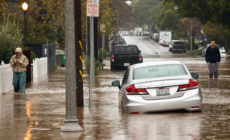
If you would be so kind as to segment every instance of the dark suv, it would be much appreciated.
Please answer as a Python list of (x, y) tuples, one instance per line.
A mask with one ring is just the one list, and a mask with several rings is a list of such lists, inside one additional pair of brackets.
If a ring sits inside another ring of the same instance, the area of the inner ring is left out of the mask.
[(141, 54), (141, 52), (138, 47), (139, 46), (133, 45), (116, 45), (112, 50), (112, 55), (110, 59), (110, 64), (111, 70), (113, 70), (117, 67), (127, 67), (134, 64), (139, 63), (143, 63), (143, 58)]

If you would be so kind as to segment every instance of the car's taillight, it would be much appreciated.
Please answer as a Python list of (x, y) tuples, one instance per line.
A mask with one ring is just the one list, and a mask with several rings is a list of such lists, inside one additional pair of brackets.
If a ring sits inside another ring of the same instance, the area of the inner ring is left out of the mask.
[(114, 55), (112, 55), (112, 60), (114, 63)]
[(139, 55), (139, 61), (143, 60), (142, 59), (141, 55)]
[(194, 89), (198, 88), (198, 84), (196, 80), (190, 79), (189, 82), (189, 84), (184, 85), (180, 85), (178, 91), (183, 91), (187, 90)]
[(222, 52), (220, 53), (226, 54), (226, 52)]
[(127, 93), (127, 95), (147, 95), (148, 93), (147, 94), (146, 89), (136, 89), (134, 85), (130, 85), (132, 86), (128, 86), (126, 89)]

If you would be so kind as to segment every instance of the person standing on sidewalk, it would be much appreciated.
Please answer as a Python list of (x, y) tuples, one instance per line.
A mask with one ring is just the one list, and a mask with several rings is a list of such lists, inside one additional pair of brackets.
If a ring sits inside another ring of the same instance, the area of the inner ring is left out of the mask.
[(13, 73), (13, 84), (15, 93), (25, 93), (26, 81), (26, 74), (27, 66), (29, 62), (27, 58), (23, 53), (22, 49), (19, 46), (15, 51), (15, 55), (12, 56), (10, 62), (10, 66), (12, 67)]
[(221, 59), (219, 48), (215, 46), (215, 41), (211, 41), (211, 46), (210, 46), (207, 48), (205, 58), (208, 65), (209, 77), (211, 79), (213, 79), (213, 73), (216, 80), (218, 77), (219, 64)]

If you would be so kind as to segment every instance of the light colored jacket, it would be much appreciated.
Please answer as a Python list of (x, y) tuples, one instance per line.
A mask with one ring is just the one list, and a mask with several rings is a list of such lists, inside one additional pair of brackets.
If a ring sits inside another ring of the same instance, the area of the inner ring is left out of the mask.
[[(16, 54), (12, 56), (10, 62), (10, 66), (12, 67), (12, 71), (15, 72), (24, 72), (28, 70), (26, 69), (28, 64), (29, 64), (29, 62), (26, 56), (22, 54), (24, 53), (23, 52), (21, 48), (16, 48), (15, 53), (21, 53), (21, 56), (17, 57), (19, 56), (16, 56)], [(19, 61), (20, 63), (15, 64), (16, 61)]]

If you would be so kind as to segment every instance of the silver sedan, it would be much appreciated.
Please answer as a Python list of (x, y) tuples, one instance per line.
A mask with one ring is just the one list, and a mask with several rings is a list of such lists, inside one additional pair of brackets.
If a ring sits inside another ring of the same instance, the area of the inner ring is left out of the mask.
[(137, 64), (128, 67), (123, 78), (121, 85), (119, 80), (112, 82), (112, 86), (117, 86), (120, 90), (119, 95), (121, 108), (123, 113), (129, 113), (134, 114), (152, 112), (176, 110), (197, 111), (201, 111), (202, 101), (202, 96), (201, 91), (196, 80), (194, 80), (198, 78), (198, 74), (194, 73), (190, 73), (186, 66), (182, 62), (176, 61), (160, 61), (156, 62)]

